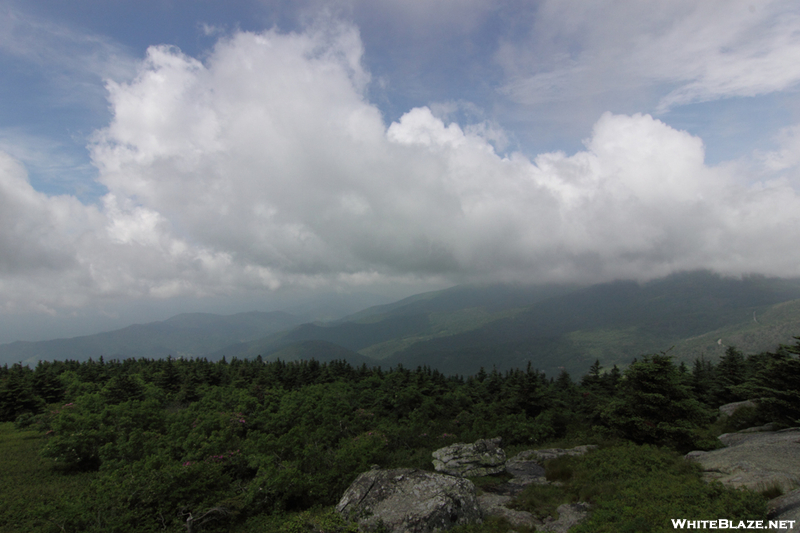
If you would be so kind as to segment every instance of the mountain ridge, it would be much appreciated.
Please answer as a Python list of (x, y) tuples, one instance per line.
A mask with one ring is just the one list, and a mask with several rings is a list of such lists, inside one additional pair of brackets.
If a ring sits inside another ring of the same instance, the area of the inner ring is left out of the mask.
[(70, 338), (41, 341), (21, 341), (0, 345), (0, 364), (21, 363), (34, 364), (39, 360), (70, 359), (81, 361), (90, 358), (116, 358), (141, 357), (156, 358), (171, 355), (177, 357), (203, 357), (216, 350), (241, 341), (252, 340), (303, 322), (303, 318), (279, 311), (269, 312), (252, 311), (227, 315), (216, 315), (209, 313), (182, 313), (165, 320), (142, 324), (133, 324), (121, 329)]
[[(403, 366), (430, 366), (448, 374), (473, 374), (483, 367), (503, 370), (531, 365), (552, 375), (564, 370), (580, 375), (598, 358), (605, 367), (627, 365), (634, 356), (668, 350), (679, 360), (691, 360), (693, 356), (718, 357), (727, 345), (741, 342), (744, 349), (770, 349), (800, 333), (800, 280), (756, 276), (728, 278), (705, 271), (680, 273), (643, 283), (622, 280), (583, 287), (572, 285), (527, 286), (510, 284), (458, 286), (411, 296), (389, 304), (369, 307), (340, 320), (324, 323), (304, 322), (302, 318), (280, 312), (215, 315), (208, 313), (184, 313), (160, 322), (133, 325), (115, 331), (68, 339), (0, 345), (0, 363), (35, 362), (41, 359), (68, 359), (146, 357), (204, 357), (214, 360), (223, 358), (331, 358), (335, 353), (357, 365)], [(753, 314), (764, 317), (762, 323), (753, 320)]]

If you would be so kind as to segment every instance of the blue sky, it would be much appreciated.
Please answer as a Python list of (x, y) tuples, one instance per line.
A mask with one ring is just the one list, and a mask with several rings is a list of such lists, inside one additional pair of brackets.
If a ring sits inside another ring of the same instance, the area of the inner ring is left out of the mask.
[(36, 1), (0, 0), (0, 312), (0, 342), (75, 334), (184, 310), (231, 311), (296, 307), (316, 294), (360, 295), (359, 303), (467, 282), (596, 282), (622, 278), (645, 280), (686, 269), (708, 268), (728, 275), (800, 276), (800, 170), (800, 8), (795, 1), (401, 1)]

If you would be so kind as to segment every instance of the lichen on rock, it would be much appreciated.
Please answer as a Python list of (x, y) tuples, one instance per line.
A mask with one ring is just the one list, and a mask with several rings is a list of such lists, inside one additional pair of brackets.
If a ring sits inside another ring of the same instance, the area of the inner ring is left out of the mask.
[(436, 471), (456, 476), (469, 477), (477, 477), (496, 474), (503, 472), (505, 468), (506, 456), (504, 451), (500, 446), (502, 439), (498, 437), (493, 439), (482, 439), (470, 444), (458, 443), (433, 451), (433, 463)]
[(474, 485), (468, 479), (414, 469), (398, 469), (386, 470), (374, 469), (361, 474), (346, 491), (335, 509), (348, 519), (357, 521), (362, 531), (375, 531), (382, 529), (390, 533), (429, 533), (436, 530), (445, 530), (457, 525), (480, 522), (482, 517)]

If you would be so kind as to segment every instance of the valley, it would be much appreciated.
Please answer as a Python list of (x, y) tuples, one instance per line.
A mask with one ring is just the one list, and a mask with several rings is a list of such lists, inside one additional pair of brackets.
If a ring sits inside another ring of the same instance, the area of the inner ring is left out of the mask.
[(597, 359), (606, 369), (616, 365), (622, 369), (641, 354), (666, 352), (677, 361), (689, 362), (700, 356), (715, 361), (730, 345), (750, 354), (790, 343), (800, 330), (800, 280), (761, 277), (727, 278), (698, 270), (640, 284), (629, 280), (583, 287), (563, 286), (467, 285), (413, 296), (387, 305), (371, 307), (331, 322), (309, 323), (286, 313), (242, 313), (234, 315), (186, 314), (162, 321), (84, 337), (0, 345), (0, 362), (34, 364), (40, 360), (68, 360), (182, 357), (216, 360), (233, 358), (295, 361), (305, 359), (324, 361), (343, 359), (355, 365), (414, 368), (425, 365), (448, 375), (473, 375), (483, 368), (503, 371), (530, 365), (553, 377), (563, 370), (578, 376)]

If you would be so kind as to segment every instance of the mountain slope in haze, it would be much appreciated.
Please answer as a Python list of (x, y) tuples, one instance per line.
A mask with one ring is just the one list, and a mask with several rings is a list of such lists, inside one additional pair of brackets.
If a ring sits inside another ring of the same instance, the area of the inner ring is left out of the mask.
[(443, 290), (420, 294), (389, 304), (371, 307), (340, 320), (325, 324), (307, 324), (257, 340), (227, 347), (211, 355), (212, 358), (230, 357), (249, 358), (258, 356), (274, 358), (276, 352), (295, 343), (313, 340), (326, 341), (371, 358), (375, 362), (418, 342), (472, 330), (517, 313), (534, 303), (575, 290), (572, 286), (527, 286), (499, 285), (458, 286)]
[(22, 362), (32, 364), (39, 360), (83, 360), (100, 357), (121, 359), (131, 357), (161, 358), (170, 355), (177, 357), (202, 357), (232, 344), (261, 338), (274, 332), (286, 329), (303, 322), (302, 318), (281, 312), (248, 312), (225, 316), (205, 313), (191, 313), (178, 315), (164, 321), (132, 325), (122, 329), (98, 334), (65, 339), (31, 342), (22, 341), (0, 345), (0, 364)]
[[(412, 367), (428, 364), (447, 374), (473, 374), (481, 367), (495, 366), (500, 370), (530, 364), (552, 375), (564, 369), (575, 375), (583, 374), (596, 358), (605, 366), (624, 365), (638, 355), (667, 350), (686, 339), (746, 323), (752, 316), (783, 302), (800, 298), (800, 281), (754, 276), (741, 279), (726, 278), (707, 272), (692, 272), (674, 275), (647, 283), (619, 282), (600, 284), (543, 300), (508, 318), (498, 320), (476, 329), (448, 337), (419, 342), (382, 360), (387, 365), (401, 364)], [(685, 351), (684, 358), (693, 359), (693, 355)]]
[(371, 307), (332, 323), (357, 322), (363, 323), (380, 321), (395, 316), (426, 313), (451, 313), (462, 310), (479, 308), (490, 314), (515, 309), (525, 308), (543, 300), (563, 295), (581, 287), (577, 285), (557, 285), (486, 284), (482, 285), (461, 285), (438, 291), (429, 292), (411, 296), (393, 303)]
[(226, 317), (201, 314), (180, 315), (163, 322), (131, 326), (121, 330), (73, 339), (0, 345), (0, 363), (31, 362), (42, 359), (68, 359), (184, 356), (205, 357), (214, 360), (224, 357), (280, 359), (345, 359), (354, 364), (413, 367), (427, 365), (448, 374), (474, 375), (481, 367), (502, 370), (530, 365), (555, 376), (563, 368), (575, 376), (583, 375), (596, 358), (606, 367), (627, 365), (635, 356), (669, 350), (679, 360), (690, 361), (699, 356), (716, 357), (730, 344), (750, 353), (774, 348), (777, 343), (791, 343), (793, 335), (800, 335), (800, 281), (756, 276), (732, 279), (701, 271), (677, 274), (645, 283), (619, 281), (586, 287), (497, 285), (463, 286), (418, 295), (390, 304), (368, 308), (344, 320), (323, 324), (302, 322), (299, 318), (282, 313), (243, 313)]
[[(687, 341), (710, 333), (732, 335), (758, 315), (783, 302), (800, 298), (800, 281), (756, 276), (734, 279), (702, 271), (677, 274), (642, 284), (630, 281), (619, 281), (580, 288), (573, 286), (548, 286), (528, 287), (512, 285), (464, 286), (414, 296), (394, 303), (370, 308), (335, 323), (309, 324), (217, 352), (214, 356), (276, 358), (279, 351), (298, 343), (315, 340), (328, 342), (369, 357), (383, 366), (431, 366), (447, 374), (474, 374), (482, 367), (504, 369), (531, 365), (553, 376), (563, 369), (581, 376), (597, 358), (605, 367), (628, 364), (635, 356), (683, 347), (671, 353), (690, 362), (696, 355)], [(762, 327), (748, 333), (755, 341), (748, 344), (770, 349), (776, 345), (771, 340), (792, 341)], [(779, 333), (793, 329), (793, 314), (786, 314), (771, 326)]]
[(344, 360), (354, 366), (359, 367), (365, 364), (370, 367), (375, 366), (375, 361), (358, 353), (326, 341), (320, 341), (313, 340), (309, 341), (299, 341), (288, 346), (271, 354), (270, 359), (289, 361), (309, 360), (313, 359), (321, 363), (327, 363), (336, 360)]
[(669, 353), (679, 359), (702, 357), (712, 361), (723, 355), (730, 345), (745, 353), (749, 354), (772, 350), (780, 344), (794, 345), (794, 338), (800, 336), (800, 299), (780, 303), (756, 312), (741, 323), (729, 325), (685, 340), (675, 345)]

